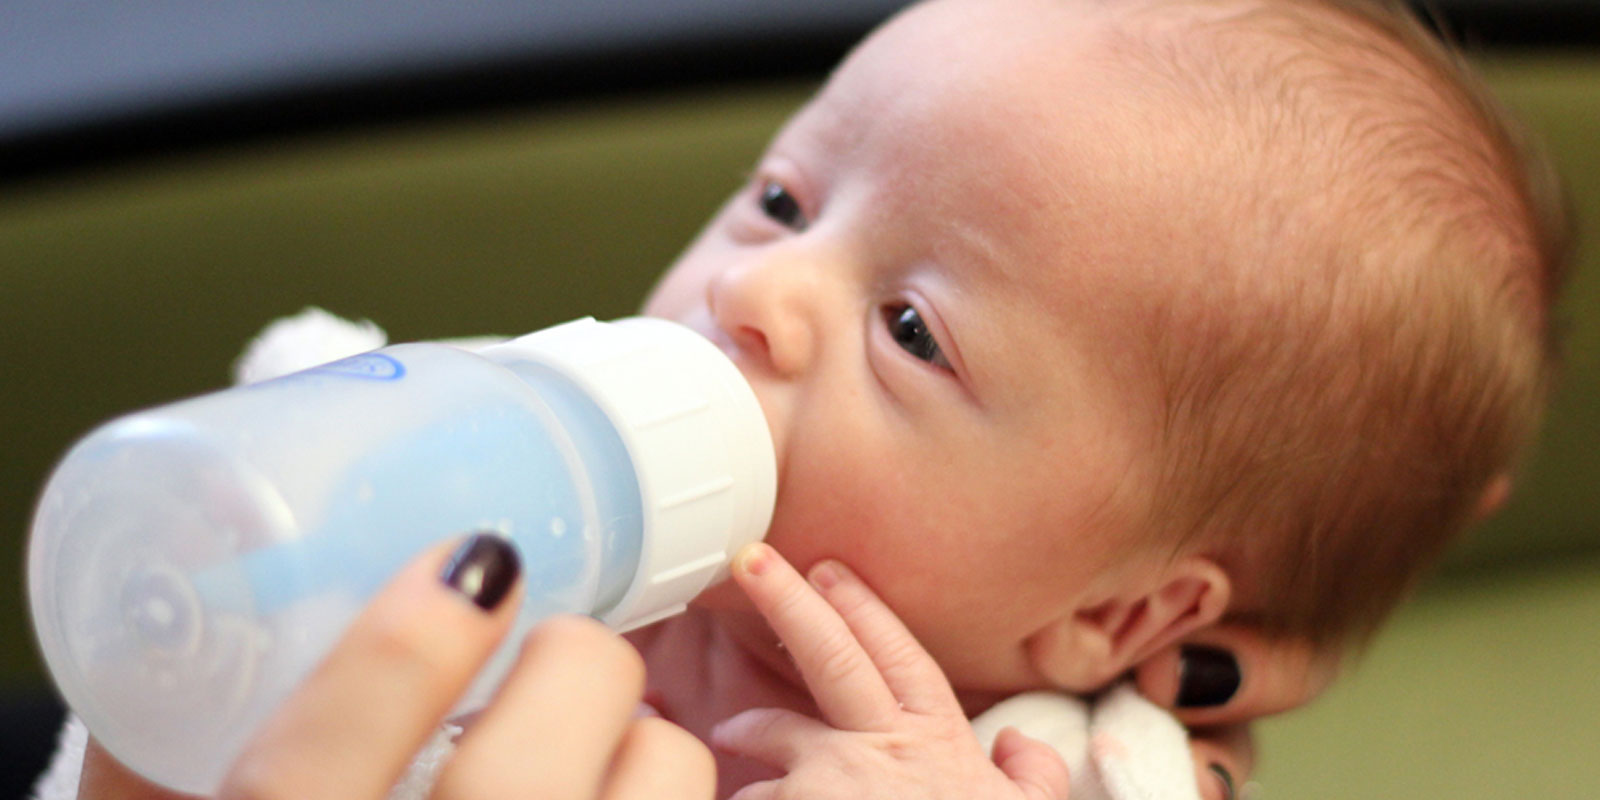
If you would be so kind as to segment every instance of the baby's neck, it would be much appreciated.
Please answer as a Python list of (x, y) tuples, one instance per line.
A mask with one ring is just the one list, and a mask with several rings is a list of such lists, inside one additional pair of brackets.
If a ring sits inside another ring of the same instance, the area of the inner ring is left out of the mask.
[[(768, 642), (739, 642), (741, 626), (721, 624), (714, 613), (692, 608), (688, 612), (628, 636), (644, 657), (647, 671), (646, 701), (665, 717), (708, 743), (711, 729), (720, 722), (750, 708), (767, 707), (786, 708), (815, 717), (816, 708), (793, 666), (783, 659), (776, 664), (770, 654), (783, 655)], [(718, 772), (718, 798), (723, 798), (750, 782), (778, 777), (777, 773), (751, 761), (716, 753)]]
[[(762, 707), (784, 708), (815, 717), (819, 713), (800, 675), (769, 629), (756, 616), (691, 608), (688, 612), (628, 636), (646, 660), (647, 675), (646, 700), (666, 718), (707, 742), (714, 725), (746, 709)], [(779, 774), (753, 762), (717, 753), (719, 799), (752, 782), (775, 777)], [(991, 693), (957, 693), (969, 718), (1002, 698)]]

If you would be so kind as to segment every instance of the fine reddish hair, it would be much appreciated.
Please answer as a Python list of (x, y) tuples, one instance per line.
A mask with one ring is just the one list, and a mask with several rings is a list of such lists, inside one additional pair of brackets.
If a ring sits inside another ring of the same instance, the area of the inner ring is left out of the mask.
[(1199, 173), (1214, 176), (1218, 190), (1197, 190), (1191, 223), (1222, 231), (1149, 310), (1149, 377), (1156, 389), (1149, 451), (1159, 454), (1141, 523), (1156, 536), (1217, 559), (1236, 582), (1232, 618), (1274, 634), (1303, 635), (1322, 647), (1363, 642), (1511, 473), (1537, 426), (1558, 358), (1551, 315), (1571, 249), (1564, 201), (1552, 169), (1466, 65), (1401, 3), (1377, 0), (1181, 0), (1130, 4), (1111, 57), (1184, 101), (1192, 116), (1169, 135), (1198, 137)]

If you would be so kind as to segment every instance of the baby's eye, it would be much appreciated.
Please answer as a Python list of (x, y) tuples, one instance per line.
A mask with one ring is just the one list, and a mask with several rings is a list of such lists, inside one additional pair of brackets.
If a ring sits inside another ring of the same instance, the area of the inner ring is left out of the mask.
[(896, 304), (884, 307), (884, 315), (890, 336), (899, 346), (914, 357), (942, 369), (951, 369), (950, 365), (934, 337), (916, 309), (910, 305)]
[(767, 216), (782, 225), (796, 231), (804, 230), (807, 223), (799, 204), (792, 194), (781, 184), (768, 180), (762, 187), (759, 200), (760, 207)]

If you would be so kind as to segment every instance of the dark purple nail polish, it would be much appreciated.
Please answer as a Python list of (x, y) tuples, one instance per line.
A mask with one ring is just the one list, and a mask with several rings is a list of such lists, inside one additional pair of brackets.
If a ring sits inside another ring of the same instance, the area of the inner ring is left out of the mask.
[(520, 571), (520, 560), (513, 545), (506, 539), (494, 533), (477, 533), (462, 543), (455, 552), (441, 574), (441, 579), (446, 585), (467, 598), (483, 610), (490, 611), (499, 605), (515, 583)]
[(1224, 800), (1234, 800), (1236, 795), (1234, 783), (1230, 772), (1220, 764), (1213, 763), (1209, 765), (1210, 771), (1216, 776), (1223, 786), (1223, 796)]
[(1210, 647), (1188, 645), (1181, 648), (1178, 706), (1182, 708), (1195, 708), (1220, 706), (1231, 700), (1240, 686), (1241, 676), (1236, 659), (1228, 651)]

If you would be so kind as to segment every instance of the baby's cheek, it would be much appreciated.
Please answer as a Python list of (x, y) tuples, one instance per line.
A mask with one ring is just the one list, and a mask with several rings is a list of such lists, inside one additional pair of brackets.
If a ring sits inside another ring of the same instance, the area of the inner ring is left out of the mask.
[(753, 611), (753, 607), (748, 599), (733, 580), (727, 579), (707, 589), (694, 599), (692, 606), (703, 609), (721, 611), (733, 610), (738, 611)]
[(692, 307), (691, 294), (686, 285), (687, 281), (674, 270), (665, 273), (656, 285), (646, 297), (641, 310), (642, 315), (668, 319), (682, 322)]

